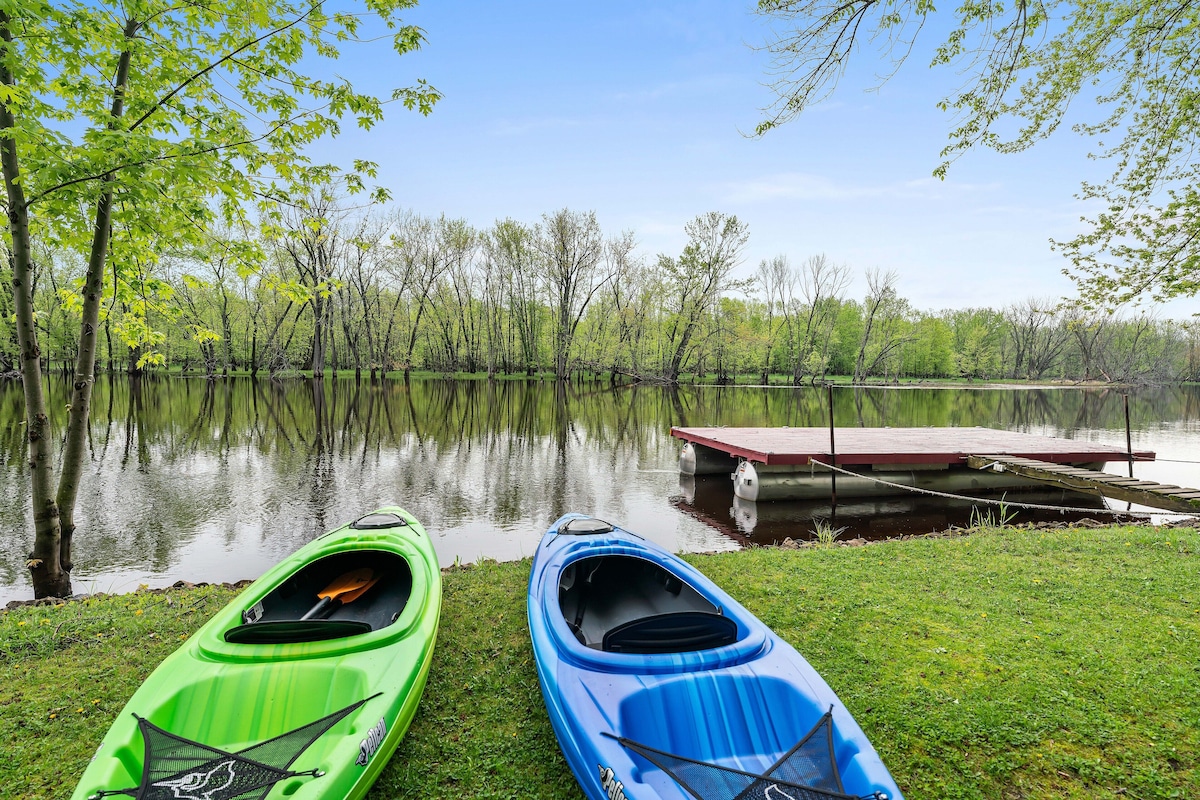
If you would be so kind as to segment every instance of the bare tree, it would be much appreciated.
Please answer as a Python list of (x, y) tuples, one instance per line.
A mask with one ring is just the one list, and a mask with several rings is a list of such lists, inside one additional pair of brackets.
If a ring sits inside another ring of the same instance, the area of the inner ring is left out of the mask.
[(667, 358), (663, 372), (666, 379), (673, 382), (678, 380), (684, 360), (701, 321), (710, 311), (723, 292), (738, 287), (731, 274), (740, 261), (741, 252), (748, 239), (748, 229), (737, 217), (716, 212), (710, 212), (699, 216), (684, 226), (689, 241), (679, 259), (660, 254), (657, 264), (668, 285), (671, 321), (666, 337)]
[(440, 218), (437, 223), (410, 213), (402, 219), (397, 243), (401, 262), (410, 278), (409, 284), (412, 288), (412, 300), (414, 307), (409, 326), (409, 335), (403, 362), (404, 374), (408, 374), (411, 370), (422, 319), (428, 309), (433, 291), (450, 266), (439, 241), (440, 231), (446, 224), (445, 217)]
[[(756, 282), (764, 293), (765, 329), (762, 343), (763, 351), (760, 372), (760, 379), (763, 384), (767, 384), (769, 378), (771, 355), (780, 326), (784, 329), (785, 334), (788, 338), (789, 356), (793, 355), (791, 346), (789, 307), (795, 284), (795, 273), (791, 268), (786, 255), (778, 255), (769, 260), (762, 260), (755, 275)], [(781, 322), (777, 323), (775, 315), (776, 311), (780, 312)]]
[(800, 306), (793, 314), (798, 343), (793, 370), (793, 384), (799, 384), (807, 374), (813, 381), (824, 377), (829, 366), (832, 335), (838, 311), (850, 282), (849, 265), (832, 263), (823, 253), (808, 257), (799, 271), (798, 278)]
[(333, 306), (331, 299), (338, 285), (338, 273), (343, 269), (350, 238), (351, 210), (344, 206), (327, 183), (307, 188), (294, 204), (284, 207), (279, 225), (272, 228), (272, 239), (280, 255), (295, 273), (296, 281), (290, 288), (297, 302), (310, 311), (313, 325), (309, 359), (309, 366), (315, 379), (323, 377), (329, 345)]
[(565, 208), (552, 214), (543, 215), (542, 225), (538, 225), (537, 246), (540, 251), (554, 321), (553, 354), (555, 375), (558, 380), (567, 379), (571, 347), (581, 319), (594, 296), (612, 277), (603, 258), (603, 240), (594, 212), (573, 212)]
[(890, 359), (895, 356), (909, 339), (904, 330), (904, 323), (908, 309), (907, 302), (900, 298), (896, 289), (898, 275), (893, 271), (883, 272), (878, 269), (867, 270), (868, 295), (864, 302), (864, 324), (854, 371), (853, 380), (856, 384), (882, 368), (886, 371)]
[(1079, 377), (1084, 381), (1093, 380), (1104, 372), (1099, 365), (1113, 333), (1110, 324), (1112, 318), (1110, 314), (1088, 311), (1080, 307), (1068, 308), (1064, 318), (1064, 323), (1074, 340), (1080, 360), (1081, 373)]
[(516, 360), (528, 375), (534, 375), (539, 365), (539, 344), (541, 336), (543, 287), (539, 253), (536, 244), (536, 233), (533, 229), (511, 219), (497, 221), (486, 237), (484, 247), (503, 277), (505, 294), (512, 321), (511, 332), (515, 339)]
[(1011, 363), (1014, 377), (1023, 377), (1037, 380), (1058, 365), (1064, 349), (1071, 335), (1061, 318), (1054, 301), (1031, 298), (1025, 301), (1009, 306), (1004, 312), (1013, 349)]
[(381, 367), (383, 358), (379, 348), (382, 338), (382, 302), (383, 246), (389, 231), (387, 222), (368, 213), (358, 219), (347, 242), (341, 285), (337, 294), (344, 338), (357, 376), (361, 374), (365, 357), (373, 378)]

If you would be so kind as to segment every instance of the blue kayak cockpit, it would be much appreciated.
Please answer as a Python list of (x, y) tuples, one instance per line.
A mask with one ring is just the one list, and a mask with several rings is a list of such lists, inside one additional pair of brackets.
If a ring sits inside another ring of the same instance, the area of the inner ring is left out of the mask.
[(561, 571), (558, 588), (558, 604), (564, 619), (577, 640), (586, 647), (612, 653), (650, 654), (691, 652), (726, 646), (738, 640), (738, 626), (734, 620), (724, 615), (722, 609), (667, 569), (652, 561), (628, 555), (609, 554), (575, 560)]

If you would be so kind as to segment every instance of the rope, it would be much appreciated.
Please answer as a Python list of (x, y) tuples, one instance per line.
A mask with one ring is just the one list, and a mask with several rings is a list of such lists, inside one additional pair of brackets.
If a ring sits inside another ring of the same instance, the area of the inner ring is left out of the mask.
[(1187, 518), (1197, 516), (1193, 513), (1166, 511), (1140, 512), (1122, 511), (1110, 509), (1081, 508), (1044, 504), (1022, 503), (1013, 501), (986, 499), (954, 494), (896, 483), (838, 467), (810, 458), (810, 464), (818, 465), (849, 476), (865, 479), (883, 485), (916, 493), (1006, 507), (1079, 513), (1105, 513), (1120, 517), (1174, 516)]

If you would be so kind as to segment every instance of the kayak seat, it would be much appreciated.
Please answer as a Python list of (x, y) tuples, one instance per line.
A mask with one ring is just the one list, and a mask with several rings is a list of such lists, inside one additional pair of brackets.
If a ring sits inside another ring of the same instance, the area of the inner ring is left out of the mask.
[(738, 641), (737, 622), (722, 615), (722, 610), (679, 576), (655, 562), (634, 556), (606, 555), (581, 559), (565, 568), (559, 580), (559, 606), (568, 627), (578, 642), (588, 648), (602, 651), (646, 654), (696, 651), (720, 647)]
[(737, 642), (737, 624), (731, 619), (720, 614), (703, 611), (681, 611), (634, 619), (615, 627), (604, 634), (601, 649), (606, 652), (649, 654), (689, 652), (725, 646)]
[(227, 631), (224, 638), (228, 642), (246, 644), (276, 644), (319, 641), (355, 635), (372, 631), (370, 623), (356, 620), (341, 620), (315, 619), (313, 620), (285, 620), (243, 624)]

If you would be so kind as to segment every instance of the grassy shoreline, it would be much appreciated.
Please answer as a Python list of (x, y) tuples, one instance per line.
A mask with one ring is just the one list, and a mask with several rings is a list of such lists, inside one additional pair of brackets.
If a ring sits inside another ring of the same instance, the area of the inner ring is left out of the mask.
[[(853, 548), (762, 549), (686, 557), (803, 653), (849, 706), (909, 798), (1168, 798), (1200, 792), (1200, 538), (1195, 529), (1113, 527), (1057, 530), (993, 529), (966, 536), (886, 542)], [(525, 624), (524, 600), (529, 563), (488, 563), (445, 571), (442, 625), (428, 686), (413, 726), (369, 798), (566, 798), (582, 796), (560, 755), (542, 705)], [(0, 784), (13, 800), (67, 797), (113, 717), (156, 664), (237, 593), (211, 586), (90, 599), (58, 606), (28, 606), (0, 613), (0, 733), (10, 757), (0, 761)]]

